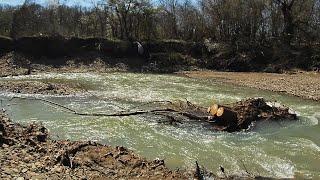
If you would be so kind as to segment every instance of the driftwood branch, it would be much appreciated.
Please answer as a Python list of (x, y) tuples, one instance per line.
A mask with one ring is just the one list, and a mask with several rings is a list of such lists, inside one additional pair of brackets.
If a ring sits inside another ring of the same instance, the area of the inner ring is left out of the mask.
[(203, 117), (198, 117), (193, 115), (189, 113), (177, 111), (177, 110), (170, 108), (155, 109), (149, 110), (140, 110), (129, 112), (131, 111), (122, 111), (115, 113), (89, 113), (79, 112), (75, 110), (57, 103), (52, 101), (46, 100), (48, 99), (37, 98), (31, 97), (33, 98), (25, 97), (14, 97), (9, 100), (10, 101), (16, 99), (31, 100), (40, 101), (53, 105), (73, 114), (83, 116), (89, 116), (104, 117), (102, 116), (109, 117), (121, 117), (137, 115), (152, 113), (165, 113), (163, 112), (169, 113), (171, 112), (176, 113), (195, 119), (203, 119)]
[(204, 180), (204, 178), (200, 167), (197, 161), (195, 162), (196, 164), (195, 177), (199, 180)]
[(188, 101), (178, 101), (174, 103), (170, 101), (159, 101), (149, 102), (135, 107), (145, 106), (149, 104), (153, 104), (157, 107), (155, 108), (147, 110), (140, 109), (134, 110), (120, 111), (113, 113), (96, 113), (80, 112), (68, 107), (46, 99), (31, 97), (12, 97), (9, 101), (16, 99), (21, 99), (41, 101), (62, 109), (70, 113), (81, 116), (110, 117), (122, 117), (151, 114), (151, 115), (164, 116), (168, 121), (163, 121), (172, 124), (181, 123), (180, 118), (184, 121), (198, 121), (201, 123), (205, 123), (214, 129), (220, 131), (225, 131), (232, 132), (250, 129), (257, 121), (278, 121), (286, 119), (287, 120), (296, 120), (298, 116), (294, 113), (291, 113), (287, 107), (269, 105), (264, 99), (260, 98), (249, 99), (244, 101), (240, 101), (231, 106), (227, 106), (215, 104), (207, 108), (195, 105)]
[(15, 99), (30, 100), (40, 101), (56, 106), (69, 112), (71, 112), (75, 114), (77, 113), (76, 111), (72, 109), (57, 103), (55, 103), (55, 102), (40, 98), (36, 98), (20, 97), (11, 97), (13, 98), (9, 99), (9, 101), (13, 101)]

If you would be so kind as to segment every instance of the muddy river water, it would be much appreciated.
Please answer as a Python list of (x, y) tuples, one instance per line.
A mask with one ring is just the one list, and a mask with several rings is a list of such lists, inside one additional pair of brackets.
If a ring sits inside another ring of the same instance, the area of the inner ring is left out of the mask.
[[(12, 81), (21, 80), (51, 82), (76, 83), (90, 92), (71, 96), (57, 96), (5, 93), (1, 92), (2, 105), (14, 121), (24, 124), (34, 121), (43, 123), (50, 131), (52, 138), (76, 140), (91, 140), (115, 146), (124, 146), (149, 159), (164, 158), (167, 166), (173, 169), (178, 168), (193, 168), (196, 161), (214, 173), (221, 174), (219, 170), (220, 165), (224, 167), (227, 174), (238, 174), (245, 173), (245, 169), (251, 173), (257, 175), (276, 177), (292, 177), (296, 174), (301, 174), (305, 177), (314, 178), (319, 178), (320, 174), (320, 103), (278, 93), (222, 84), (211, 80), (200, 80), (171, 75), (158, 75), (126, 73), (116, 73), (98, 74), (94, 73), (64, 74), (49, 73), (36, 75), (1, 78), (0, 81)], [(230, 103), (250, 97), (263, 97), (269, 100), (275, 100), (293, 109), (299, 113), (299, 120), (295, 122), (267, 123), (260, 124), (251, 132), (228, 133), (224, 132), (215, 132), (195, 124), (186, 124), (174, 126), (157, 123), (159, 117), (145, 116), (137, 116), (117, 118), (113, 117), (85, 117), (74, 115), (38, 101), (17, 100), (9, 102), (5, 100), (13, 96), (35, 96), (47, 99), (82, 112), (114, 112), (119, 111), (123, 108), (130, 109), (148, 102), (158, 100), (188, 100), (203, 106), (207, 106), (211, 103), (213, 98), (219, 103)]]

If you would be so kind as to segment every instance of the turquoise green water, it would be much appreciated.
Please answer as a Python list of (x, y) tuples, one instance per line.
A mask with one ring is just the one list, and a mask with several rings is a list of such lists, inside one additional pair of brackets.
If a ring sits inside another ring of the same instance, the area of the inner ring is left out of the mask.
[[(83, 112), (112, 112), (121, 110), (118, 106), (130, 108), (137, 105), (156, 100), (188, 100), (204, 106), (209, 105), (213, 98), (220, 103), (229, 103), (251, 97), (264, 97), (270, 100), (275, 100), (296, 110), (301, 115), (298, 122), (285, 122), (278, 124), (262, 123), (252, 132), (227, 133), (223, 132), (214, 132), (195, 124), (185, 124), (177, 126), (158, 124), (156, 117), (138, 116), (122, 118), (90, 117), (82, 117), (70, 114), (42, 102), (21, 100), (14, 100), (8, 107), (6, 101), (2, 102), (3, 107), (7, 109), (9, 114), (14, 121), (22, 123), (28, 123), (32, 121), (41, 122), (48, 128), (54, 138), (77, 140), (92, 140), (108, 144), (125, 146), (150, 159), (160, 158), (165, 160), (167, 165), (172, 168), (194, 168), (195, 160), (215, 173), (220, 174), (219, 165), (223, 166), (228, 174), (238, 174), (245, 173), (244, 163), (249, 172), (256, 175), (279, 177), (292, 177), (296, 174), (303, 174), (304, 177), (319, 178), (320, 174), (320, 127), (319, 123), (320, 115), (320, 103), (306, 100), (277, 93), (246, 88), (224, 85), (213, 81), (192, 79), (170, 75), (152, 75), (125, 73), (111, 73), (105, 74), (84, 73), (80, 74), (44, 74), (29, 76), (20, 76), (0, 79), (8, 81), (17, 80), (27, 80), (72, 83), (78, 83), (87, 88), (91, 94), (98, 95), (99, 99), (85, 94), (67, 97), (59, 96), (25, 95), (21, 96), (39, 96)], [(18, 94), (1, 93), (0, 98), (5, 99)]]

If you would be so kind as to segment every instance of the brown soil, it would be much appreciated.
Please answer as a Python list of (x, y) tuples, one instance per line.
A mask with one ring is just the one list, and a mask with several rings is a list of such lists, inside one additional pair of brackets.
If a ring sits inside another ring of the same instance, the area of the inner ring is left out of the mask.
[(11, 82), (5, 81), (0, 81), (0, 91), (3, 91), (17, 93), (40, 94), (61, 95), (71, 95), (75, 94), (79, 92), (84, 92), (80, 88), (75, 85), (69, 84), (50, 83), (34, 81), (9, 81)]
[(148, 161), (123, 147), (112, 147), (92, 142), (85, 142), (59, 141), (51, 140), (48, 136), (48, 130), (41, 125), (31, 124), (25, 127), (19, 124), (12, 123), (2, 111), (0, 114), (0, 179), (12, 179), (16, 178), (25, 179), (117, 179), (121, 178), (128, 179), (181, 179), (194, 178), (194, 174), (190, 172), (176, 170), (176, 171), (169, 170), (165, 165), (163, 160)]
[(226, 72), (204, 71), (194, 71), (190, 72), (183, 72), (182, 74), (192, 78), (211, 79), (215, 81), (249, 87), (278, 92), (283, 92), (292, 95), (308, 99), (319, 101), (320, 99), (320, 73), (312, 72), (300, 72), (279, 74), (271, 73), (258, 73), (236, 72)]
[[(29, 73), (27, 67), (26, 69), (26, 65), (29, 62), (23, 58), (24, 57), (19, 58), (19, 62), (16, 61), (16, 57), (11, 53), (9, 53), (3, 56), (0, 56), (0, 77), (13, 76), (21, 75), (25, 75)], [(20, 62), (24, 62), (25, 64), (21, 64)]]
[[(102, 58), (96, 54), (87, 54), (82, 56), (76, 57), (64, 57), (52, 59), (48, 59), (45, 57), (36, 58), (30, 57), (14, 52), (10, 52), (0, 57), (0, 77), (24, 75), (53, 72), (60, 73), (71, 73), (94, 72), (119, 72), (128, 71), (129, 67), (125, 63), (121, 63), (121, 61), (131, 61), (128, 59), (123, 58), (118, 62), (111, 65), (106, 63), (107, 60)], [(55, 62), (64, 62), (59, 64), (55, 64)], [(114, 61), (117, 61), (117, 58), (113, 58)], [(42, 63), (47, 61), (47, 64)]]

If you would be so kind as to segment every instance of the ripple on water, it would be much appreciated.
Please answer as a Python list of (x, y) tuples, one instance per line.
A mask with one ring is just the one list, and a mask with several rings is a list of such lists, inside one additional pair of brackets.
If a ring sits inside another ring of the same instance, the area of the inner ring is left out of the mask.
[(317, 112), (315, 113), (311, 116), (309, 116), (305, 119), (308, 119), (308, 122), (312, 125), (319, 125), (320, 116), (320, 112)]

